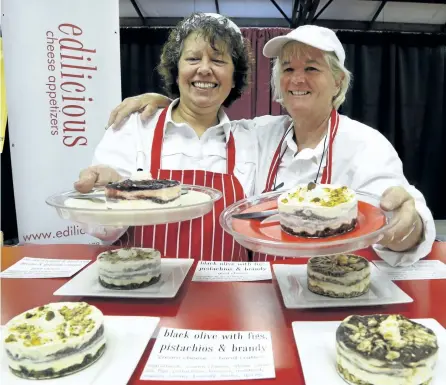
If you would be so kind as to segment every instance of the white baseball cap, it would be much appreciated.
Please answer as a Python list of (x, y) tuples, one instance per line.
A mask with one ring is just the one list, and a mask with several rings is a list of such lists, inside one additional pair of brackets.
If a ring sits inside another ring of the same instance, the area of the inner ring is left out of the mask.
[(345, 52), (341, 43), (334, 32), (330, 29), (313, 25), (305, 25), (297, 28), (285, 35), (276, 37), (268, 41), (265, 45), (263, 51), (264, 56), (269, 58), (278, 57), (282, 48), (287, 42), (294, 41), (300, 42), (324, 51), (330, 52), (334, 52), (342, 65), (344, 65), (345, 57)]

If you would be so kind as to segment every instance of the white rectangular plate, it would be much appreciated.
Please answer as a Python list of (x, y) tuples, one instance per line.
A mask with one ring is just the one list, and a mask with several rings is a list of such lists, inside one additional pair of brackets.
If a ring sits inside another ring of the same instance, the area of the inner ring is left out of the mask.
[[(336, 330), (340, 323), (339, 321), (328, 322), (293, 322), (292, 325), (294, 336), (298, 351), (306, 385), (345, 385), (346, 383), (339, 375), (336, 370)], [(442, 385), (446, 383), (446, 331), (435, 319), (414, 319), (414, 321), (424, 325), (434, 331), (438, 338), (439, 352), (438, 359), (432, 383), (429, 385)]]
[(32, 384), (45, 385), (81, 385), (126, 385), (134, 371), (153, 333), (159, 322), (159, 318), (154, 317), (118, 316), (104, 316), (104, 324), (106, 336), (106, 349), (102, 357), (92, 365), (81, 371), (68, 376), (56, 379), (32, 381), (17, 377), (10, 372), (4, 350), (3, 343), (1, 344), (2, 354), (0, 372), (1, 383), (6, 385), (28, 385)]
[(374, 265), (370, 265), (371, 273), (371, 283), (369, 292), (359, 297), (353, 298), (332, 298), (316, 294), (310, 291), (307, 286), (307, 265), (295, 265), (273, 264), (273, 269), (277, 279), (284, 303), (285, 307), (290, 309), (313, 308), (345, 307), (362, 306), (371, 306), (413, 302), (413, 299), (409, 296), (377, 269)]
[(175, 297), (194, 261), (193, 259), (180, 259), (162, 258), (161, 263), (161, 279), (156, 283), (145, 288), (130, 290), (117, 290), (104, 288), (98, 281), (98, 275), (97, 262), (93, 263), (53, 293), (54, 295), (63, 296), (83, 296), (127, 298), (171, 298)]

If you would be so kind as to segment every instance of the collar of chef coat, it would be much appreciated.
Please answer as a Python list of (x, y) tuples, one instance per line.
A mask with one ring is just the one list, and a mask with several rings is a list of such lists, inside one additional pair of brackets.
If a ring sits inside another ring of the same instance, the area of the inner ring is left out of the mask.
[[(294, 139), (294, 128), (290, 129), (291, 126), (288, 126), (287, 130), (290, 130), (286, 136), (282, 145), (282, 152), (285, 151), (285, 156), (284, 154), (283, 160), (290, 164), (297, 159), (308, 160), (312, 160), (314, 163), (319, 164), (323, 155), (324, 149), (324, 141), (325, 143), (325, 153), (326, 155), (329, 143), (329, 138), (325, 141), (325, 136), (330, 134), (328, 129), (327, 132), (322, 138), (318, 144), (314, 149), (306, 148), (299, 152), (297, 144)], [(321, 166), (322, 170), (326, 165), (328, 157), (324, 156)], [(330, 119), (328, 122), (328, 127), (330, 127)]]
[[(203, 134), (200, 139), (205, 140), (210, 136), (214, 136), (219, 134), (222, 129), (225, 136), (226, 144), (228, 141), (230, 136), (231, 128), (231, 123), (228, 117), (221, 107), (217, 115), (219, 122), (217, 125), (209, 127)], [(164, 128), (164, 134), (168, 134), (170, 130), (177, 130), (183, 128), (187, 128), (182, 132), (186, 137), (196, 135), (195, 131), (186, 123), (177, 123), (172, 120), (172, 111), (175, 106), (179, 103), (180, 99), (178, 97), (169, 105), (166, 116)]]

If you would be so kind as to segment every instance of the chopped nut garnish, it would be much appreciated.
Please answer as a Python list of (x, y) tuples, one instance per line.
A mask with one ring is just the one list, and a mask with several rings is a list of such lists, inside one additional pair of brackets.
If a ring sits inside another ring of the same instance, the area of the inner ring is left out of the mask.
[(5, 339), (5, 343), (15, 342), (17, 341), (16, 337), (12, 334), (11, 334)]

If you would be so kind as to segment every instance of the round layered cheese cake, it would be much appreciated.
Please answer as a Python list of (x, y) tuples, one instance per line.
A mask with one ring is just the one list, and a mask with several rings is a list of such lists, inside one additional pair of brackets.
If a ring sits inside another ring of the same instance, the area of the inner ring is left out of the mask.
[(336, 356), (338, 372), (347, 383), (358, 385), (427, 385), (431, 382), (437, 360), (438, 348), (437, 338), (433, 331), (400, 315), (382, 315), (360, 316), (354, 315), (346, 318), (339, 326), (336, 333)]
[(143, 179), (127, 179), (123, 181), (107, 184), (105, 188), (106, 204), (109, 209), (147, 209), (160, 208), (175, 207), (180, 205), (181, 189), (181, 185), (179, 181), (171, 180)]
[(345, 186), (309, 183), (304, 185), (299, 185), (291, 190), (282, 194), (278, 199), (278, 208), (281, 226), (284, 231), (294, 236), (320, 238), (342, 234), (352, 230), (356, 227), (358, 212), (358, 203), (356, 195), (354, 191)]
[(161, 255), (159, 251), (151, 248), (123, 248), (100, 253), (97, 258), (99, 281), (102, 286), (111, 289), (118, 289), (125, 290), (143, 288), (158, 282), (161, 276)]
[(338, 255), (317, 256), (310, 259), (307, 265), (307, 275), (308, 289), (317, 294), (338, 298), (345, 298), (361, 296), (369, 290), (370, 284), (370, 264), (365, 258), (351, 254), (336, 254)]
[(6, 324), (4, 331), (4, 345), (10, 370), (17, 376), (28, 379), (48, 379), (62, 377), (84, 369), (98, 360), (105, 351), (106, 341), (104, 332), (103, 315), (96, 307), (83, 302), (61, 302), (49, 304), (29, 310), (15, 317)]

